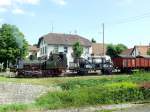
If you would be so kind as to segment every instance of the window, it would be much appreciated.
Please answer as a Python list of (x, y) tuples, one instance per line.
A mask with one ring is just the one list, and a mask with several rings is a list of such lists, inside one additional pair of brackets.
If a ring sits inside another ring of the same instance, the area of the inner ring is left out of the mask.
[(43, 48), (43, 53), (41, 54), (44, 54), (45, 50), (44, 46)]
[(68, 53), (68, 47), (66, 45), (64, 48), (64, 52), (67, 53)]
[(58, 45), (57, 45), (55, 46), (54, 47), (54, 53), (58, 53)]
[(42, 42), (42, 45), (44, 45), (45, 41), (44, 43), (44, 39)]
[(45, 45), (45, 54), (47, 54), (47, 47)]
[(40, 50), (40, 54), (42, 54), (42, 47)]
[(85, 48), (85, 53), (88, 54), (89, 54), (89, 48)]

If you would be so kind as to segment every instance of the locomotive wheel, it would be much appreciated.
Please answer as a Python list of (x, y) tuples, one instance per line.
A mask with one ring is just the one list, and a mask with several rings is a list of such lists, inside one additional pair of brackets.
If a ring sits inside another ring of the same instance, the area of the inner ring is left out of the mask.
[(87, 75), (88, 74), (88, 70), (80, 70), (76, 73), (79, 75), (84, 76), (82, 75)]
[(101, 71), (103, 75), (111, 75), (112, 73), (112, 69), (102, 69)]

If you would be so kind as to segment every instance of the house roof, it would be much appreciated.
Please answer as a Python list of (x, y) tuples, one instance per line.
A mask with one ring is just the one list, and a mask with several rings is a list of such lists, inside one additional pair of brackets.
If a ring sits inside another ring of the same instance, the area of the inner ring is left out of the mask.
[(39, 49), (38, 50), (37, 46), (34, 46), (30, 45), (29, 47), (29, 51), (32, 52), (37, 52)]
[(38, 45), (39, 45), (41, 40), (43, 39), (47, 44), (62, 45), (72, 45), (76, 42), (78, 41), (82, 44), (80, 45), (87, 46), (91, 46), (91, 42), (87, 39), (78, 35), (66, 34), (53, 33), (49, 33), (49, 34), (42, 36), (39, 40)]
[(133, 48), (129, 48), (131, 49), (124, 50), (121, 54), (122, 55), (128, 56), (131, 55), (131, 54), (133, 50)]
[(123, 55), (121, 54), (117, 57), (126, 58), (136, 58), (134, 56), (130, 55)]
[(135, 47), (138, 51), (140, 55), (147, 55), (147, 53), (150, 48), (150, 46), (135, 46)]
[[(95, 55), (103, 55), (103, 44), (99, 43), (92, 43), (92, 54)], [(107, 48), (106, 44), (104, 47), (104, 52), (106, 55)]]

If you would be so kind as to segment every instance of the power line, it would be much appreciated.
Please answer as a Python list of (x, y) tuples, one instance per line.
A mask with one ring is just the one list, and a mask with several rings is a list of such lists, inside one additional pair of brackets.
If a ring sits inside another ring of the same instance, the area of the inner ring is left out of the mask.
[(126, 23), (129, 23), (141, 20), (141, 19), (150, 18), (150, 12), (146, 13), (145, 13), (141, 15), (130, 17), (118, 20), (119, 21), (113, 22), (105, 22), (109, 25), (118, 25)]

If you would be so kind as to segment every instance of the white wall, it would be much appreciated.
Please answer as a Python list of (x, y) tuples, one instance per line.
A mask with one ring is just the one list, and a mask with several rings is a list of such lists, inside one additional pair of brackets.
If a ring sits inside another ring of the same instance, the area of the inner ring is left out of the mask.
[(83, 53), (81, 57), (86, 58), (84, 59), (88, 59), (88, 57), (90, 57), (92, 53), (92, 47), (84, 47), (83, 49)]
[(141, 55), (139, 53), (139, 49), (138, 51), (137, 47), (134, 47), (134, 49), (131, 55), (135, 57), (136, 56)]
[[(47, 56), (49, 57), (49, 55), (52, 51), (53, 54), (54, 50), (54, 49), (56, 45), (49, 45), (45, 42), (41, 41), (40, 45), (40, 49), (38, 53), (37, 52), (37, 57), (41, 57), (46, 55)], [(73, 62), (74, 60), (72, 56), (73, 51), (72, 46), (67, 46), (68, 48), (68, 52), (66, 54), (68, 66), (69, 66), (69, 62)], [(92, 53), (92, 47), (84, 47), (83, 50), (84, 51), (81, 57), (86, 58), (87, 59)], [(58, 45), (58, 52), (64, 52), (64, 49), (65, 45)], [(47, 51), (46, 54), (42, 54), (41, 52), (41, 48), (44, 48), (42, 47), (46, 47), (47, 50), (45, 51)]]

